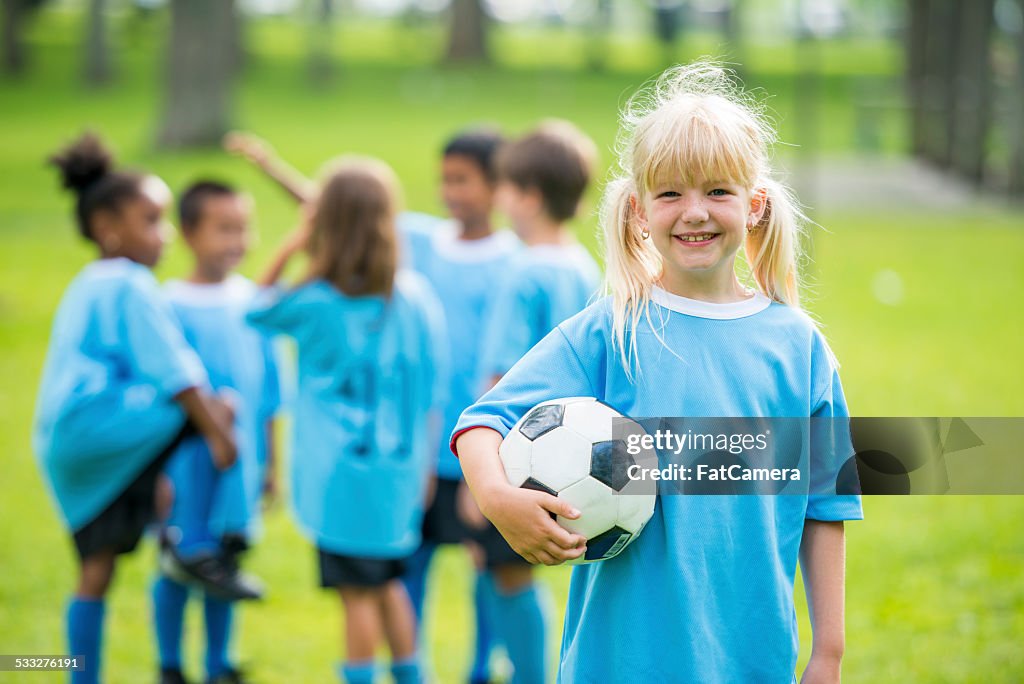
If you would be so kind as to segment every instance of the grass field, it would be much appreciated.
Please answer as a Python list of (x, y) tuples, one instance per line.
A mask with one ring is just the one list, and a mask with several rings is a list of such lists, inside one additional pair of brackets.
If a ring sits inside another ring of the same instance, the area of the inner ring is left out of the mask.
[[(229, 177), (255, 194), (262, 241), (242, 269), (254, 273), (295, 216), (286, 198), (253, 171), (215, 151), (164, 154), (150, 148), (161, 95), (153, 79), (158, 62), (146, 33), (121, 51), (119, 83), (107, 90), (89, 91), (77, 84), (77, 19), (48, 13), (31, 27), (37, 68), (25, 81), (0, 81), (0, 443), (4, 466), (0, 489), (0, 653), (56, 653), (63, 650), (63, 610), (74, 572), (72, 549), (44, 489), (28, 444), (33, 404), (53, 311), (65, 286), (92, 252), (74, 237), (68, 197), (58, 193), (56, 174), (41, 164), (46, 155), (88, 125), (109, 137), (124, 160), (161, 174), (176, 189), (200, 173)], [(1024, 218), (982, 203), (952, 215), (916, 205), (884, 216), (869, 206), (855, 212), (820, 211), (807, 307), (820, 319), (840, 361), (849, 402), (855, 415), (1024, 415), (1024, 360), (1019, 353), (1024, 292)], [(256, 55), (238, 90), (239, 122), (269, 138), (301, 168), (312, 173), (332, 150), (379, 155), (397, 168), (411, 208), (435, 212), (436, 153), (446, 135), (465, 124), (490, 120), (515, 133), (543, 116), (573, 119), (598, 142), (609, 165), (617, 105), (657, 68), (650, 53), (617, 46), (619, 58), (605, 75), (579, 70), (572, 42), (559, 45), (545, 66), (530, 59), (551, 42), (545, 33), (500, 35), (501, 68), (435, 69), (428, 60), (433, 33), (421, 40), (377, 26), (342, 32), (342, 78), (328, 90), (314, 91), (302, 80), (302, 30), (270, 20), (252, 28)], [(846, 682), (1024, 682), (1024, 540), (1020, 533), (1024, 499), (1017, 497), (907, 497), (867, 499), (864, 522), (849, 524)], [(296, 532), (284, 507), (268, 514), (265, 539), (252, 556), (251, 569), (269, 581), (270, 599), (243, 609), (238, 654), (258, 682), (328, 682), (338, 657), (339, 611), (332, 597), (314, 589), (314, 554)], [(108, 613), (107, 671), (110, 682), (145, 682), (155, 674), (147, 592), (155, 564), (149, 545), (122, 564)], [(872, 79), (890, 86), (898, 70), (898, 49), (888, 45), (842, 44), (825, 47), (820, 151), (837, 155), (854, 150), (856, 123), (847, 97)], [(459, 681), (468, 652), (468, 560), (459, 551), (443, 551), (435, 568), (429, 643), (441, 682)], [(794, 136), (790, 48), (766, 46), (751, 50), (750, 80), (770, 93), (785, 139)], [(897, 272), (905, 290), (900, 305), (882, 305), (873, 294), (873, 280), (882, 269)], [(540, 571), (556, 607), (551, 642), (556, 643), (569, 572), (559, 568)], [(884, 151), (896, 153), (904, 132), (895, 113), (880, 124)], [(163, 278), (182, 274), (188, 263), (182, 245), (175, 244), (157, 274)], [(580, 238), (594, 248), (594, 219), (588, 215), (577, 222)], [(53, 682), (44, 675), (0, 675), (0, 682)], [(198, 674), (199, 630), (192, 630), (189, 661)], [(685, 47), (684, 58), (709, 50), (699, 44)], [(810, 630), (801, 599), (798, 608), (805, 638)]]

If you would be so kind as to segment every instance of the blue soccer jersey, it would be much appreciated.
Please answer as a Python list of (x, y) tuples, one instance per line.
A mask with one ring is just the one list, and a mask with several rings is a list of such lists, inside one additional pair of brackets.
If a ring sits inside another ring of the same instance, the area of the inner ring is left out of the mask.
[(238, 461), (223, 473), (214, 468), (206, 441), (198, 437), (185, 440), (166, 469), (175, 488), (175, 506), (167, 525), (187, 524), (175, 519), (178, 511), (197, 510), (197, 506), (178, 506), (191, 496), (209, 498), (206, 526), (216, 537), (230, 532), (255, 533), (266, 466), (267, 424), (280, 409), (281, 397), (275, 349), (271, 338), (254, 329), (244, 318), (258, 291), (254, 283), (239, 275), (233, 275), (221, 284), (205, 284), (171, 281), (165, 287), (165, 293), (181, 323), (186, 340), (196, 351), (207, 371), (214, 390), (228, 394), (234, 403)]
[(322, 549), (337, 554), (379, 558), (398, 558), (410, 554), (419, 545), (425, 480), (434, 444), (428, 437), (428, 414), (443, 391), (446, 369), (442, 311), (427, 283), (416, 273), (400, 271), (390, 300), (379, 296), (349, 297), (320, 279), (287, 291), (267, 290), (250, 311), (249, 320), (261, 329), (287, 335), (295, 339), (298, 353), (297, 391), (294, 404), (291, 490), (301, 529)]
[(170, 443), (184, 425), (186, 416), (173, 397), (184, 390), (206, 384), (207, 376), (195, 352), (187, 345), (174, 314), (149, 269), (125, 258), (98, 260), (85, 267), (67, 289), (56, 314), (36, 406), (33, 445), (68, 527), (77, 531), (104, 510)]
[[(603, 562), (574, 568), (565, 619), (559, 672), (561, 681), (793, 682), (799, 642), (793, 595), (798, 552), (806, 519), (833, 521), (862, 518), (860, 498), (805, 490), (801, 495), (659, 495), (653, 517), (639, 537), (617, 557)], [(456, 434), (477, 425), (492, 428), (504, 435), (535, 403), (560, 397), (592, 396), (633, 417), (823, 417), (848, 415), (833, 357), (819, 332), (804, 314), (759, 295), (740, 303), (714, 304), (690, 300), (656, 289), (650, 311), (652, 324), (642, 318), (636, 334), (639, 367), (629, 379), (612, 344), (610, 300), (604, 299), (558, 327), (513, 367), (490, 392), (461, 416)]]
[[(406, 261), (430, 282), (444, 309), (450, 368), (449, 380), (443, 414), (443, 435), (450, 434), (462, 412), (480, 396), (481, 388), (478, 373), (481, 345), (479, 331), (483, 328), (489, 308), (493, 305), (494, 281), (520, 248), (520, 243), (510, 231), (501, 231), (477, 240), (459, 240), (457, 223), (420, 214), (402, 214), (399, 222), (405, 242)], [(441, 440), (437, 457), (437, 475), (446, 479), (460, 479), (461, 467), (448, 447), (446, 440)]]
[(503, 375), (531, 348), (560, 323), (579, 312), (592, 300), (599, 286), (600, 271), (589, 253), (579, 244), (565, 245), (537, 245), (520, 250), (501, 277), (483, 333), (483, 345), (478, 372), (481, 384), (486, 387), (494, 377)]

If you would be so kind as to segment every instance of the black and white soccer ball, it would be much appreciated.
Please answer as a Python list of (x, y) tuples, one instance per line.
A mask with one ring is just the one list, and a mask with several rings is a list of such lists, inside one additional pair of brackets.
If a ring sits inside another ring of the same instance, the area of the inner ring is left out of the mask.
[(657, 467), (657, 457), (653, 450), (642, 450), (632, 455), (627, 447), (628, 434), (644, 434), (643, 427), (593, 397), (573, 397), (544, 402), (529, 410), (503, 440), (499, 452), (507, 478), (515, 486), (547, 492), (569, 502), (582, 513), (578, 519), (572, 520), (557, 516), (556, 521), (566, 529), (587, 538), (587, 550), (584, 556), (568, 563), (577, 564), (606, 560), (619, 554), (635, 539), (653, 514), (656, 497), (655, 487), (649, 482), (638, 482), (629, 478), (630, 466)]

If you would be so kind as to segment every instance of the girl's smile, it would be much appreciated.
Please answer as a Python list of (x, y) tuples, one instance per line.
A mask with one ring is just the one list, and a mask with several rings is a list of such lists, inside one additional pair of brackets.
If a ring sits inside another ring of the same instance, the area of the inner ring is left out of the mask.
[(687, 233), (673, 234), (672, 238), (688, 248), (698, 248), (709, 244), (720, 235), (719, 233), (703, 232), (694, 233), (691, 232)]

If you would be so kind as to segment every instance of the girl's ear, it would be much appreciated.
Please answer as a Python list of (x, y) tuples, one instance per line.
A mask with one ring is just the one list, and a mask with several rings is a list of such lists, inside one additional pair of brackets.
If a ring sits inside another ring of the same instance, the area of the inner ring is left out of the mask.
[(636, 193), (631, 193), (629, 197), (630, 207), (635, 216), (636, 215), (645, 228), (646, 226), (647, 219), (646, 214), (646, 209)]
[(101, 209), (94, 212), (89, 220), (90, 233), (94, 241), (107, 253), (116, 252), (120, 247), (120, 234), (118, 216), (113, 212), (106, 209)]
[(748, 227), (751, 228), (758, 225), (764, 215), (768, 205), (768, 199), (767, 190), (763, 187), (758, 187), (753, 190), (750, 202), (750, 211), (748, 217)]

